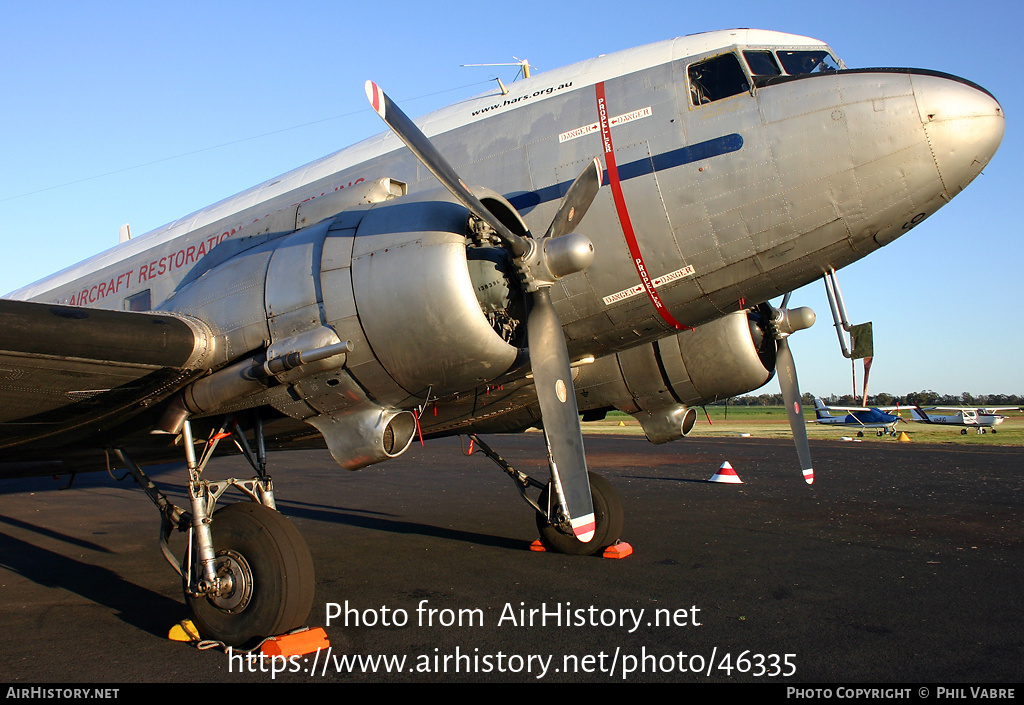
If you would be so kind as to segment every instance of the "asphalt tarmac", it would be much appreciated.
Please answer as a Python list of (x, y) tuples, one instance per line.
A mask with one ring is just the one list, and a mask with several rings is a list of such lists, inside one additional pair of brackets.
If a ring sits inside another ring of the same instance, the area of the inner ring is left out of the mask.
[[(817, 482), (805, 485), (788, 441), (692, 438), (656, 447), (637, 437), (587, 436), (588, 464), (616, 486), (626, 510), (624, 537), (634, 554), (619, 560), (531, 552), (535, 520), (510, 480), (480, 453), (466, 458), (460, 438), (416, 444), (398, 459), (353, 473), (339, 469), (325, 452), (274, 453), (270, 459), (280, 508), (306, 536), (316, 565), (317, 585), (310, 626), (326, 628), (332, 650), (304, 659), (256, 662), (166, 639), (169, 628), (187, 616), (177, 576), (157, 549), (158, 523), (156, 509), (129, 479), (119, 483), (102, 473), (77, 477), (69, 490), (53, 478), (0, 481), (0, 684), (103, 684), (221, 682), (568, 682), (1012, 684), (1024, 680), (1023, 449), (1006, 447), (926, 446), (872, 438), (860, 443), (812, 441)], [(544, 479), (543, 442), (539, 434), (488, 437), (487, 441), (514, 466)], [(184, 504), (182, 471), (154, 476), (179, 504)], [(225, 459), (207, 470), (210, 478), (251, 474), (235, 460)], [(744, 484), (708, 483), (723, 460), (731, 463)]]

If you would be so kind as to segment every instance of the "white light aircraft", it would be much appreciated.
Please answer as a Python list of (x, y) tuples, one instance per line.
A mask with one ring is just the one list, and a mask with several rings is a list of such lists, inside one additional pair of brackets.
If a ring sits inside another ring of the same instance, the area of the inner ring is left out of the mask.
[[(916, 405), (911, 411), (913, 420), (922, 423), (942, 425), (962, 426), (961, 434), (966, 435), (969, 427), (975, 428), (977, 433), (983, 434), (989, 431), (996, 433), (995, 427), (1003, 422), (1006, 417), (995, 412), (1006, 410), (1019, 410), (1019, 407), (999, 407), (983, 408), (961, 407), (947, 407), (937, 406), (924, 409)], [(933, 411), (951, 411), (956, 413), (949, 415), (942, 415), (927, 413)]]
[[(847, 68), (821, 40), (746, 28), (692, 35), (582, 61), (458, 103), (413, 122), (371, 81), (364, 91), (390, 130), (121, 244), (0, 300), (0, 476), (102, 471), (111, 457), (126, 466), (161, 511), (165, 554), (182, 574), (185, 596), (202, 636), (235, 645), (302, 626), (312, 606), (314, 579), (311, 555), (295, 527), (276, 510), (266, 451), (326, 445), (338, 465), (351, 471), (396, 457), (421, 438), (519, 431), (542, 425), (548, 445), (549, 477), (534, 479), (508, 466), (481, 441), (477, 444), (517, 483), (548, 549), (589, 554), (617, 541), (623, 526), (622, 504), (608, 483), (587, 470), (579, 416), (616, 408), (635, 415), (654, 444), (679, 439), (689, 431), (698, 405), (757, 389), (778, 372), (804, 480), (814, 479), (789, 336), (815, 320), (807, 308), (787, 309), (789, 292), (869, 254), (918, 226), (970, 184), (992, 158), (1005, 132), (1002, 107), (988, 91), (963, 78), (918, 68)], [(149, 479), (144, 466), (185, 457), (190, 501), (179, 508)], [(203, 474), (209, 458), (229, 447), (228, 438), (252, 464), (255, 477), (210, 481)], [(186, 555), (174, 558), (166, 540), (174, 530), (188, 532)], [(231, 486), (252, 499), (213, 510)]]

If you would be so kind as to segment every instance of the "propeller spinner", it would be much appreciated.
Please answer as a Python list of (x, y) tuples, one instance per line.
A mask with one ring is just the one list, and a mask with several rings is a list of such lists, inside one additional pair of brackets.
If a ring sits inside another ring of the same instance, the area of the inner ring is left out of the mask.
[(576, 179), (566, 194), (544, 237), (538, 240), (530, 234), (525, 238), (512, 232), (486, 208), (424, 134), (375, 83), (367, 80), (365, 87), (367, 98), (376, 112), (431, 173), (471, 212), (489, 225), (514, 258), (531, 301), (531, 310), (527, 320), (527, 342), (548, 450), (553, 483), (573, 534), (582, 542), (589, 542), (595, 534), (595, 518), (567, 347), (559, 318), (550, 297), (550, 288), (558, 278), (586, 269), (593, 259), (593, 245), (586, 236), (571, 231), (584, 216), (601, 186), (602, 170), (599, 160), (595, 158)]

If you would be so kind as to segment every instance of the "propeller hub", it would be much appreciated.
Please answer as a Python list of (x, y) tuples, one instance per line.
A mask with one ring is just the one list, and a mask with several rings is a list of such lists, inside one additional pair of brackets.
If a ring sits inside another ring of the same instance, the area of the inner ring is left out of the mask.
[(588, 236), (574, 232), (555, 238), (546, 240), (543, 246), (547, 268), (556, 279), (585, 270), (592, 262), (594, 258), (594, 245)]
[(784, 308), (775, 310), (772, 322), (776, 339), (784, 338), (797, 331), (809, 328), (816, 322), (816, 314), (810, 307), (799, 307), (792, 309)]

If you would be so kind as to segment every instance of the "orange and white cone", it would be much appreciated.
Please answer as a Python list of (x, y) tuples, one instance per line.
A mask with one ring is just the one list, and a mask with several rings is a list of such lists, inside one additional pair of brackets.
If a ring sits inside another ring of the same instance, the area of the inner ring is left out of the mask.
[(742, 481), (737, 474), (728, 461), (727, 461), (722, 464), (717, 472), (710, 478), (709, 482), (715, 482), (739, 484), (743, 484)]

